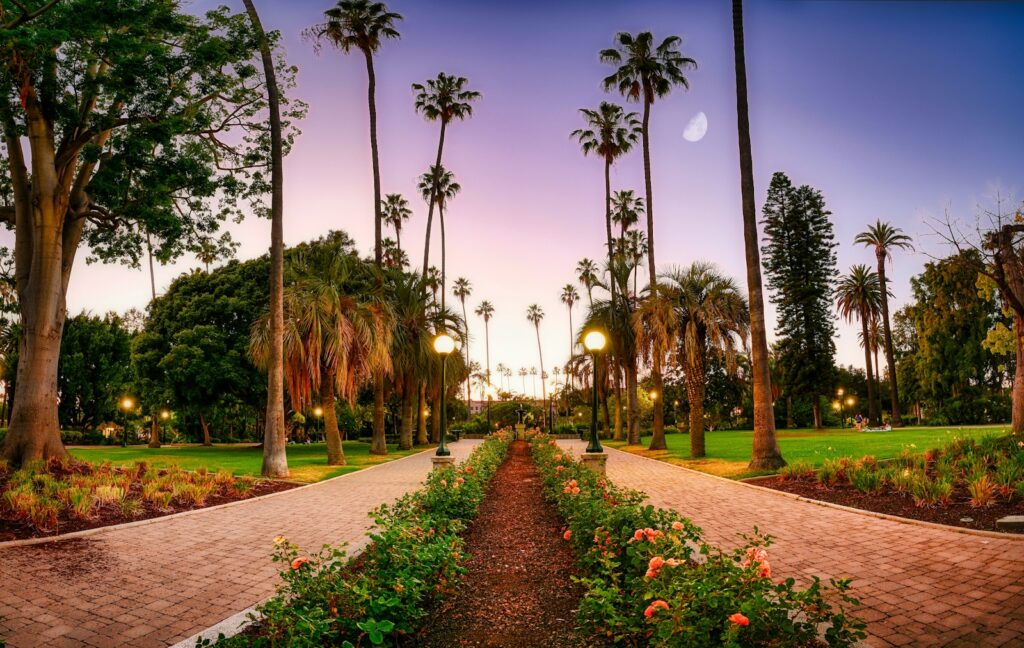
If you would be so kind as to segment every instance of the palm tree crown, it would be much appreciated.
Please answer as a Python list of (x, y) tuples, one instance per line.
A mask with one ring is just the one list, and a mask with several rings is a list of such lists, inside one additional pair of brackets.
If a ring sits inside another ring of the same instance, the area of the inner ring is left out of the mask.
[(399, 246), (400, 248), (400, 238), (404, 223), (411, 217), (412, 213), (408, 202), (401, 194), (395, 193), (391, 193), (386, 195), (381, 204), (382, 216), (385, 222), (395, 230)]
[(851, 267), (850, 273), (840, 279), (836, 291), (837, 307), (840, 315), (851, 322), (855, 319), (862, 319), (866, 324), (880, 312), (881, 292), (877, 273), (871, 270), (867, 265), (858, 264)]
[(447, 124), (453, 119), (463, 120), (472, 116), (473, 107), (471, 103), (481, 97), (481, 93), (464, 88), (469, 81), (465, 78), (446, 74), (442, 72), (438, 74), (436, 78), (427, 80), (425, 84), (413, 83), (412, 88), (416, 91), (415, 110), (430, 121), (440, 121)]
[(487, 300), (483, 300), (475, 311), (475, 315), (482, 317), (486, 323), (491, 319), (494, 312), (494, 306)]
[(443, 209), (447, 203), (451, 199), (461, 191), (461, 185), (455, 181), (453, 173), (442, 166), (431, 165), (430, 169), (421, 175), (417, 185), (422, 197), (427, 201), (433, 200), (438, 207)]
[(880, 258), (889, 259), (893, 249), (898, 248), (912, 251), (914, 249), (911, 237), (905, 234), (901, 229), (878, 219), (875, 224), (870, 226), (855, 237), (855, 243), (874, 248), (876, 255)]
[(453, 293), (464, 305), (465, 299), (472, 293), (472, 286), (470, 281), (464, 277), (458, 277), (453, 284)]
[(623, 236), (634, 225), (639, 222), (640, 218), (645, 212), (644, 200), (642, 197), (636, 196), (634, 190), (622, 190), (614, 192), (611, 199), (612, 209), (612, 221), (619, 225)]
[(576, 301), (580, 298), (578, 292), (572, 284), (566, 284), (563, 288), (560, 296), (561, 302), (567, 306), (571, 310)]
[(542, 321), (545, 315), (541, 307), (537, 304), (533, 304), (528, 307), (526, 316), (528, 320), (536, 326), (539, 326), (540, 321)]
[(385, 39), (397, 39), (401, 36), (394, 25), (403, 18), (399, 14), (388, 11), (385, 3), (366, 0), (339, 0), (335, 6), (325, 11), (326, 22), (312, 28), (311, 33), (317, 41), (325, 39), (347, 54), (354, 47), (367, 54), (376, 53)]
[(584, 286), (588, 293), (588, 300), (592, 302), (592, 290), (598, 279), (599, 266), (594, 261), (588, 258), (584, 258), (577, 263), (576, 270), (577, 278), (580, 284)]
[(641, 124), (635, 112), (625, 112), (621, 106), (608, 102), (601, 102), (597, 110), (589, 109), (579, 109), (586, 123), (586, 128), (574, 130), (570, 136), (579, 142), (584, 155), (595, 153), (610, 164), (629, 151), (641, 136)]
[(677, 36), (669, 36), (654, 48), (654, 36), (649, 32), (641, 32), (635, 36), (621, 31), (615, 38), (616, 48), (601, 50), (600, 61), (619, 66), (616, 71), (604, 79), (603, 84), (606, 90), (616, 89), (629, 100), (653, 103), (655, 99), (668, 95), (676, 84), (689, 89), (689, 83), (684, 71), (696, 69), (697, 61), (681, 54), (678, 49), (683, 39)]

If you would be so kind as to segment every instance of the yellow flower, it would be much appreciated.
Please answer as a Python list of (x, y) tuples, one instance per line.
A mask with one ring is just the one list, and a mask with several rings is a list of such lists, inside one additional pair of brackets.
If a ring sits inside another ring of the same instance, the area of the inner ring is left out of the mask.
[(283, 545), (286, 541), (286, 537), (279, 535), (275, 537), (273, 541), (275, 545), (279, 546)]

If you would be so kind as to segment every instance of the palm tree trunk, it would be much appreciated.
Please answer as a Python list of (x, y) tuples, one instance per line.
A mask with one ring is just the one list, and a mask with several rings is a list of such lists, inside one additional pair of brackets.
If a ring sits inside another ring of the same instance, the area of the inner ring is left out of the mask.
[(418, 400), (418, 409), (417, 413), (418, 421), (416, 440), (417, 445), (424, 445), (428, 443), (427, 424), (427, 407), (428, 403), (426, 395), (426, 383), (421, 381), (419, 385)]
[(161, 447), (159, 431), (159, 427), (157, 421), (157, 414), (153, 413), (151, 417), (150, 440), (148, 444), (148, 448), (159, 448)]
[(374, 377), (374, 392), (373, 429), (371, 443), (370, 454), (381, 455), (387, 455), (385, 420), (385, 376), (380, 371)]
[(403, 391), (401, 405), (401, 428), (399, 438), (399, 450), (407, 450), (412, 448), (414, 432), (413, 409), (416, 401), (414, 372), (407, 371), (404, 380)]
[(441, 312), (443, 317), (446, 311), (446, 239), (445, 230), (444, 211), (443, 207), (439, 205), (438, 212), (440, 222), (441, 238), (441, 283), (440, 287), (441, 297)]
[(873, 351), (875, 375), (876, 394), (877, 404), (877, 410), (879, 413), (879, 417), (881, 420), (883, 409), (881, 403), (881, 377), (878, 348), (876, 339), (873, 347)]
[(704, 381), (703, 370), (692, 367), (687, 370), (685, 380), (688, 398), (690, 406), (689, 419), (690, 454), (692, 458), (701, 458), (706, 456), (706, 452), (704, 428)]
[(369, 50), (363, 50), (366, 65), (368, 78), (367, 92), (369, 116), (370, 140), (372, 166), (374, 189), (374, 200), (375, 262), (379, 269), (382, 265), (382, 220), (380, 186), (380, 176), (379, 153), (377, 137), (377, 118), (375, 96), (376, 82), (372, 54)]
[(335, 373), (331, 368), (323, 367), (321, 371), (321, 379), (319, 393), (321, 407), (323, 411), (324, 430), (327, 448), (327, 464), (333, 466), (346, 464), (341, 436), (339, 430), (335, 406), (335, 393), (334, 389)]
[(745, 251), (749, 297), (754, 418), (754, 428), (752, 458), (748, 467), (752, 470), (775, 470), (785, 465), (776, 438), (772, 402), (761, 276), (749, 123), (742, 13), (742, 0), (733, 0), (733, 24), (737, 98), (737, 116)]
[(639, 409), (637, 395), (638, 385), (636, 361), (635, 358), (628, 358), (626, 368), (627, 410), (627, 444), (634, 445), (640, 444)]
[(284, 244), (283, 239), (283, 150), (278, 88), (271, 50), (259, 17), (252, 0), (243, 0), (250, 20), (259, 37), (261, 57), (267, 86), (271, 140), (272, 191), (271, 218), (270, 334), (271, 344), (268, 366), (268, 388), (261, 474), (266, 477), (281, 478), (289, 476), (286, 451), (287, 431), (284, 412), (283, 303)]
[(462, 307), (464, 318), (464, 323), (466, 336), (465, 343), (465, 359), (467, 371), (466, 388), (466, 392), (467, 398), (466, 402), (467, 412), (467, 420), (469, 419), (471, 402), (471, 382), (472, 374), (469, 347), (469, 340), (468, 319), (464, 297), (460, 298), (462, 303)]
[(868, 396), (869, 422), (871, 426), (876, 426), (880, 425), (878, 414), (876, 407), (876, 399), (875, 386), (873, 374), (871, 352), (869, 341), (869, 337), (868, 322), (869, 314), (862, 310), (861, 315), (863, 338), (865, 342), (864, 347), (866, 370)]
[(881, 294), (881, 308), (882, 314), (885, 354), (890, 380), (891, 421), (892, 427), (903, 427), (902, 417), (901, 419), (897, 379), (895, 379), (896, 372), (888, 303), (887, 284), (885, 269), (885, 254), (876, 254)]
[(489, 321), (486, 317), (484, 320), (485, 326), (485, 350), (486, 372), (486, 380), (487, 384), (485, 390), (487, 402), (486, 406), (487, 410), (488, 434), (494, 431), (492, 430), (490, 417), (491, 411), (491, 394), (492, 390), (491, 381), (491, 373), (489, 353)]
[[(423, 270), (422, 277), (426, 279), (429, 267), (429, 259), (432, 221), (436, 196), (436, 182), (432, 185), (430, 201), (428, 205), (428, 216), (426, 228), (423, 263)], [(442, 118), (439, 141), (435, 164), (434, 169), (439, 171), (442, 160), (442, 156), (445, 137), (446, 125), (446, 121)]]
[(612, 162), (606, 158), (604, 171), (605, 181), (606, 230), (608, 253), (609, 285), (611, 297), (612, 312), (615, 313), (616, 287), (616, 283), (614, 277), (614, 259), (611, 212), (610, 166)]
[(539, 322), (535, 322), (536, 337), (537, 341), (540, 369), (540, 373), (542, 390), (543, 416), (548, 419), (548, 432), (552, 431), (550, 418), (549, 416), (550, 412), (548, 406), (546, 392), (546, 384), (542, 350), (539, 332)]
[(616, 362), (616, 366), (613, 367), (614, 385), (616, 400), (614, 423), (614, 440), (619, 441), (623, 440), (622, 429), (622, 411), (623, 407), (622, 398), (621, 369)]

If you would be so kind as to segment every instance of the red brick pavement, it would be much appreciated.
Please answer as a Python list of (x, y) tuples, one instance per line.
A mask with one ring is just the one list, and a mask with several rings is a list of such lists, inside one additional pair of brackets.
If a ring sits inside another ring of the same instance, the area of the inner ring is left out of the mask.
[[(737, 533), (751, 531), (754, 525), (776, 539), (769, 551), (774, 571), (806, 581), (811, 577), (852, 577), (856, 596), (862, 601), (860, 616), (868, 622), (871, 646), (1024, 646), (1024, 536), (993, 537), (962, 533), (955, 530), (894, 521), (801, 501), (767, 489), (762, 489), (609, 448), (608, 474), (617, 484), (646, 492), (653, 505), (678, 510), (703, 529), (707, 540), (726, 547), (738, 543)], [(559, 441), (579, 454), (585, 446), (581, 441)]]
[[(417, 487), (431, 468), (429, 451), (302, 488), (225, 507), (208, 509), (64, 541), (33, 545), (0, 547), (0, 636), (10, 648), (80, 646), (167, 646), (203, 630), (271, 595), (277, 582), (277, 566), (269, 560), (275, 535), (284, 535), (301, 547), (317, 549), (324, 543), (350, 542), (350, 551), (361, 548), (371, 523), (367, 512)], [(453, 456), (462, 460), (477, 443), (465, 440), (451, 445)]]

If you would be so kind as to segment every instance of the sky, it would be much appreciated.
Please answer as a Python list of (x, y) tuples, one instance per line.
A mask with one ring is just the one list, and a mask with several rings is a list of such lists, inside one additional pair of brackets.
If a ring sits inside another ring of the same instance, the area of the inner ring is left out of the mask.
[[(494, 2), (487, 0), (393, 0), (388, 7), (403, 15), (400, 40), (387, 42), (375, 60), (382, 191), (403, 193), (415, 210), (401, 237), (415, 267), (421, 263), (426, 211), (414, 185), (435, 155), (439, 127), (414, 113), (412, 85), (444, 72), (465, 76), (482, 95), (472, 119), (449, 127), (444, 162), (464, 188), (446, 211), (449, 278), (468, 276), (474, 288), (469, 301), (472, 358), (483, 361), (482, 322), (471, 311), (484, 298), (497, 309), (490, 327), (492, 366), (539, 367), (535, 334), (524, 313), (537, 302), (547, 314), (540, 327), (546, 369), (565, 362), (569, 349), (569, 314), (558, 298), (580, 258), (601, 258), (604, 228), (602, 162), (582, 155), (569, 133), (583, 124), (577, 109), (623, 98), (603, 92), (599, 83), (612, 69), (597, 58), (618, 31), (652, 30), (656, 38), (681, 35), (683, 53), (697, 60), (688, 91), (678, 90), (653, 106), (651, 124), (656, 246), (659, 268), (710, 259), (745, 286), (740, 203), (730, 2), (725, 1), (585, 0)], [(946, 213), (969, 222), (996, 192), (1019, 199), (1024, 177), (1024, 85), (1019, 80), (1024, 57), (1024, 3), (824, 0), (747, 0), (745, 22), (751, 128), (758, 210), (773, 171), (785, 171), (796, 184), (809, 184), (823, 192), (836, 229), (840, 272), (857, 263), (875, 263), (872, 251), (853, 245), (854, 235), (876, 219), (889, 220), (915, 238), (917, 252), (897, 252), (890, 273), (895, 309), (910, 298), (910, 280), (931, 257), (946, 253), (928, 223)], [(282, 31), (288, 60), (299, 67), (297, 95), (309, 104), (309, 114), (285, 167), (285, 241), (291, 245), (334, 229), (348, 230), (365, 253), (373, 249), (373, 218), (365, 69), (362, 58), (326, 48), (317, 55), (300, 31), (322, 20), (325, 0), (255, 0), (267, 28)], [(67, 297), (71, 313), (144, 307), (151, 295), (147, 271), (81, 263), (75, 270)], [(243, 260), (265, 253), (269, 244), (269, 221), (250, 219), (230, 227)], [(613, 189), (643, 189), (642, 157), (638, 149), (612, 168)], [(840, 321), (837, 361), (863, 365), (854, 327)], [(156, 270), (157, 292), (198, 262), (185, 259)], [(700, 111), (708, 115), (708, 134), (696, 143), (682, 138), (687, 122)], [(219, 3), (195, 0), (188, 9), (198, 12)], [(440, 261), (436, 226), (431, 262)], [(579, 304), (573, 316), (577, 325), (584, 313)]]

